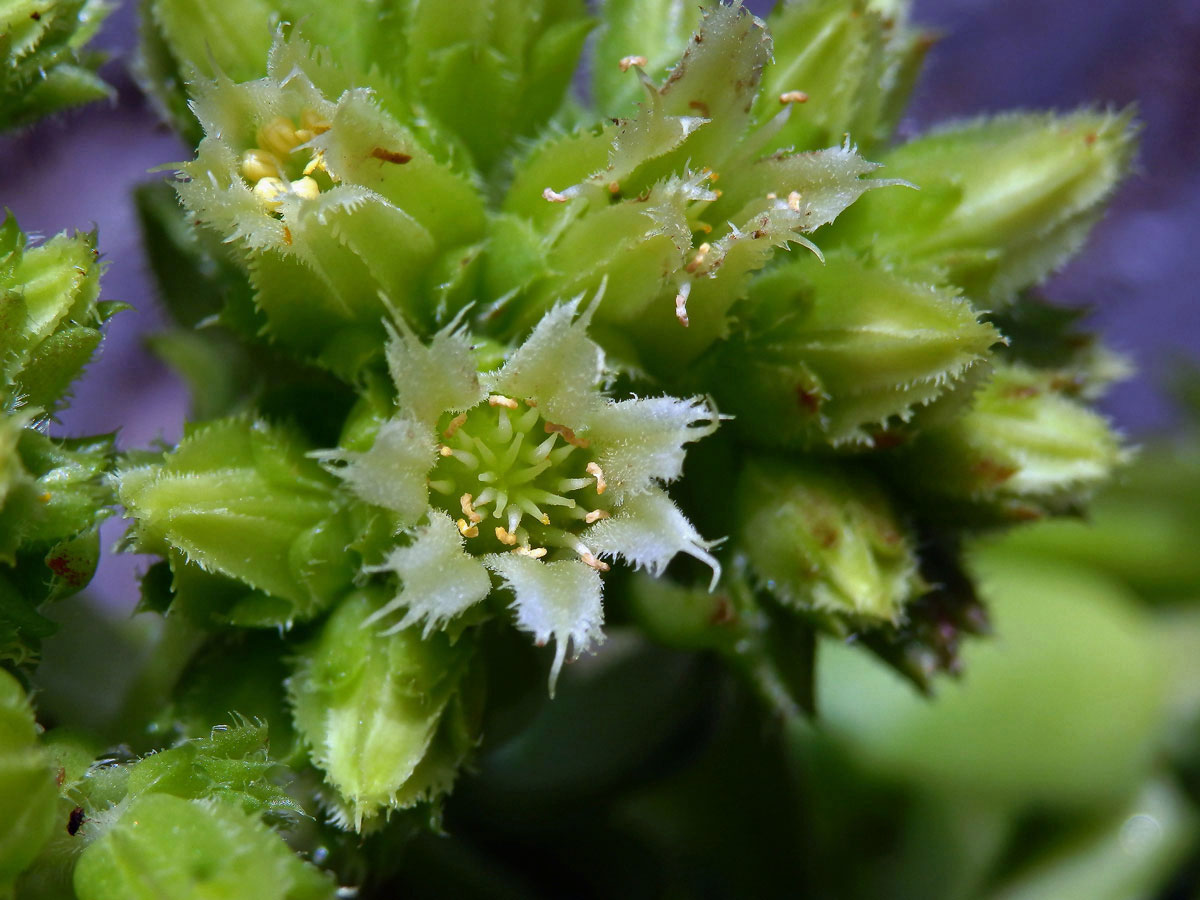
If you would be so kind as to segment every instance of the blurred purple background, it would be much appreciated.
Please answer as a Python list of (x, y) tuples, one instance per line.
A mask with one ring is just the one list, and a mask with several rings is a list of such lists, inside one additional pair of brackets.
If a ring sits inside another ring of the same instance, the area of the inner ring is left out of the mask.
[[(1095, 307), (1094, 324), (1115, 347), (1132, 355), (1140, 369), (1136, 378), (1115, 388), (1105, 405), (1120, 427), (1135, 435), (1169, 426), (1172, 414), (1163, 386), (1173, 363), (1184, 358), (1200, 364), (1200, 251), (1190, 245), (1200, 221), (1200, 0), (915, 0), (915, 19), (945, 33), (934, 48), (901, 133), (907, 137), (943, 120), (1008, 109), (1066, 109), (1088, 103), (1121, 107), (1136, 102), (1144, 129), (1139, 171), (1124, 185), (1086, 251), (1053, 280), (1047, 293), (1065, 303)], [(133, 11), (127, 3), (106, 25), (98, 43), (115, 55), (103, 73), (119, 89), (116, 101), (80, 109), (18, 135), (0, 138), (0, 198), (26, 230), (50, 235), (64, 228), (99, 226), (100, 246), (109, 267), (103, 285), (104, 298), (128, 301), (138, 309), (113, 320), (101, 355), (79, 387), (59, 430), (68, 434), (119, 430), (122, 447), (145, 446), (156, 438), (178, 439), (186, 409), (186, 394), (175, 379), (141, 348), (141, 335), (163, 323), (146, 274), (130, 193), (131, 186), (156, 176), (146, 170), (192, 156), (155, 118), (138, 93), (124, 66), (136, 41)], [(136, 563), (108, 556), (106, 584)], [(770, 0), (746, 3), (762, 14)], [(115, 540), (121, 526), (110, 522), (108, 535)]]

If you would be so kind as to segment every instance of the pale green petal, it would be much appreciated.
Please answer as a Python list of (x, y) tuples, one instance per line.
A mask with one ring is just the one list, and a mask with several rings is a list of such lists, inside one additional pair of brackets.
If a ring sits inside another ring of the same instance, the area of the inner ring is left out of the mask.
[(469, 340), (463, 332), (456, 330), (454, 324), (436, 333), (428, 345), (424, 344), (413, 331), (401, 322), (398, 330), (388, 325), (390, 339), (386, 352), (389, 370), (397, 391), (397, 405), (404, 414), (432, 429), (442, 412), (467, 410), (484, 399), (484, 391), (480, 384)]
[(429, 507), (427, 476), (437, 459), (433, 433), (431, 429), (405, 416), (398, 416), (383, 423), (370, 449), (364, 452), (334, 450), (318, 454), (322, 460), (345, 463), (332, 470), (342, 478), (356, 495), (367, 502), (392, 510), (400, 515), (404, 524), (415, 524)]
[(713, 433), (717, 426), (717, 415), (705, 399), (698, 397), (683, 399), (664, 397), (634, 399), (605, 404), (593, 417), (589, 434), (597, 459), (615, 499), (619, 502), (624, 498), (650, 489), (655, 482), (670, 482), (681, 476), (685, 452), (684, 445)]
[(692, 525), (663, 491), (654, 489), (628, 499), (610, 518), (600, 520), (582, 535), (582, 540), (598, 554), (612, 558), (620, 557), (636, 569), (645, 568), (653, 575), (658, 576), (678, 552), (684, 552), (712, 568), (712, 588), (716, 585), (721, 572), (720, 564), (708, 551), (715, 543), (703, 540)]
[(573, 659), (603, 639), (602, 581), (597, 570), (577, 560), (563, 560), (545, 563), (524, 555), (505, 553), (486, 556), (482, 560), (492, 571), (501, 577), (514, 592), (518, 628), (533, 634), (539, 647), (553, 638), (556, 644), (555, 655), (549, 679), (551, 697), (570, 644)]
[(557, 306), (544, 316), (527, 340), (511, 355), (503, 367), (490, 379), (492, 392), (523, 400), (533, 400), (546, 420), (566, 425), (577, 431), (583, 430), (602, 399), (596, 389), (603, 373), (603, 353), (587, 335), (586, 329), (590, 320), (590, 310), (577, 317), (579, 298)]
[(465, 552), (463, 538), (453, 520), (443, 511), (429, 511), (429, 525), (415, 529), (413, 543), (393, 549), (383, 564), (372, 570), (394, 572), (401, 578), (401, 589), (395, 598), (370, 616), (364, 624), (375, 622), (406, 606), (405, 617), (382, 633), (387, 635), (423, 621), (427, 635), (485, 598), (491, 589), (491, 582), (486, 569), (477, 558)]

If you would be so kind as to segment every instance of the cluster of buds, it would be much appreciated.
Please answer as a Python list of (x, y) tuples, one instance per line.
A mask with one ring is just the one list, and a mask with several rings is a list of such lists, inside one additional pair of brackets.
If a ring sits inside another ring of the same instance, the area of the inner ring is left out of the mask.
[[(565, 662), (602, 641), (606, 581), (651, 634), (724, 653), (780, 710), (811, 708), (811, 679), (795, 676), (818, 631), (849, 637), (925, 686), (938, 670), (956, 671), (957, 640), (987, 623), (954, 552), (969, 531), (1075, 510), (1124, 457), (1120, 442), (1086, 403), (1113, 369), (1112, 357), (1072, 353), (1051, 316), (1038, 353), (1023, 351), (1018, 316), (1032, 288), (1076, 249), (1131, 160), (1134, 133), (1127, 114), (1018, 115), (965, 123), (889, 150), (888, 143), (930, 37), (907, 23), (907, 4), (846, 0), (783, 3), (764, 23), (736, 1), (671, 17), (660, 0), (610, 0), (594, 47), (595, 125), (562, 99), (566, 72), (591, 24), (579, 2), (497, 3), (452, 25), (427, 1), (378, 10), (254, 0), (211, 20), (179, 0), (152, 0), (143, 71), (183, 132), (204, 132), (175, 186), (189, 221), (221, 244), (195, 242), (188, 252), (241, 281), (258, 358), (242, 414), (194, 429), (175, 450), (127, 467), (119, 479), (136, 549), (161, 554), (169, 567), (161, 603), (208, 626), (280, 627), (291, 719), (307, 758), (324, 774), (326, 808), (341, 826), (365, 832), (405, 808), (436, 803), (479, 738), (489, 647), (505, 624), (555, 648), (548, 661), (551, 692)], [(279, 388), (278, 363), (328, 382), (329, 410)], [(297, 16), (298, 27), (231, 34), (272, 12)], [(193, 102), (188, 113), (168, 72), (184, 73)], [(209, 358), (214, 376), (226, 358), (215, 342)], [(645, 572), (616, 578), (619, 563)]]

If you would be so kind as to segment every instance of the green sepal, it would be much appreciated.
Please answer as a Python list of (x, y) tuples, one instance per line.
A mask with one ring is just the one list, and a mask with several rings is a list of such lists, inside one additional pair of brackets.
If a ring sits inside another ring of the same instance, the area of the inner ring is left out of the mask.
[(873, 266), (841, 252), (828, 255), (826, 262), (802, 258), (779, 265), (755, 280), (741, 309), (741, 329), (708, 360), (704, 384), (715, 394), (722, 409), (735, 415), (734, 425), (748, 441), (765, 446), (797, 447), (816, 444), (871, 444), (884, 437), (889, 425), (909, 420), (914, 410), (939, 398), (989, 356), (989, 349), (1003, 338), (955, 290), (917, 281), (881, 266)]
[(340, 510), (335, 479), (304, 455), (308, 447), (289, 429), (235, 417), (195, 428), (160, 463), (125, 469), (118, 476), (120, 496), (129, 517), (136, 519), (129, 536), (130, 547), (166, 556), (172, 550), (199, 568), (226, 576), (281, 602), (256, 606), (251, 618), (283, 624), (313, 616), (348, 589), (355, 567), (345, 548), (353, 535)]
[(827, 463), (788, 461), (760, 457), (745, 467), (736, 486), (738, 506), (734, 546), (757, 587), (761, 587), (784, 604), (801, 611), (816, 610), (842, 618), (851, 625), (896, 623), (903, 619), (906, 604), (926, 587), (918, 571), (914, 542), (881, 487), (868, 472)]
[(1127, 460), (1128, 453), (1106, 420), (1066, 393), (1056, 373), (1010, 364), (997, 366), (994, 376), (974, 397), (974, 405), (962, 416), (925, 430), (894, 459), (893, 480), (906, 495), (911, 504), (936, 520), (986, 525), (1035, 519), (1043, 516), (1078, 512), (1090, 493)]
[(920, 191), (886, 191), (869, 194), (838, 224), (837, 239), (911, 266), (922, 265), (934, 268), (977, 300), (995, 304), (1008, 302), (1021, 290), (1044, 279), (1079, 249), (1120, 180), (1129, 172), (1136, 145), (1132, 112), (1084, 110), (1068, 114), (1009, 114), (952, 125), (898, 147), (882, 157), (891, 174), (910, 180)]
[(13, 897), (13, 883), (20, 872), (30, 865), (50, 836), (55, 820), (57, 792), (50, 758), (37, 743), (38, 729), (25, 692), (14, 676), (0, 668), (0, 897)]
[(476, 682), (467, 675), (474, 653), (474, 636), (468, 631), (453, 645), (444, 633), (433, 633), (423, 640), (417, 628), (381, 635), (366, 619), (389, 598), (385, 590), (358, 591), (345, 599), (327, 620), (316, 640), (298, 654), (288, 688), (297, 729), (309, 748), (311, 757), (335, 792), (328, 806), (340, 826), (358, 830), (391, 812), (434, 800), (447, 791), (476, 739), (474, 731), (456, 717), (478, 706), (468, 695), (456, 702), (454, 698)]
[(243, 811), (223, 803), (194, 801), (160, 793), (140, 797), (125, 807), (113, 825), (83, 852), (75, 869), (74, 886), (79, 900), (154, 900), (165, 895), (185, 900), (220, 896), (229, 900), (332, 900), (337, 895), (334, 883), (316, 868), (297, 857), (278, 835)]

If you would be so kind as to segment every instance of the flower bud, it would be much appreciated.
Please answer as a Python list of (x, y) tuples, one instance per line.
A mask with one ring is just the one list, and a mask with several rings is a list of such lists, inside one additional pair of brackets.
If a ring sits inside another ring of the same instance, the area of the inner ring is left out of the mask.
[(863, 0), (817, 0), (778, 4), (767, 22), (773, 36), (776, 64), (768, 69), (754, 112), (760, 121), (767, 121), (787, 110), (787, 119), (768, 146), (774, 148), (814, 149), (840, 143), (847, 133), (854, 142), (868, 149), (886, 143), (901, 113), (932, 38), (929, 33), (907, 26), (907, 1), (885, 11)]
[(220, 802), (199, 802), (160, 792), (139, 797), (119, 810), (119, 815), (105, 833), (84, 849), (74, 870), (74, 891), (81, 900), (153, 900), (165, 896), (187, 900), (218, 896), (232, 900), (333, 900), (337, 891), (330, 878), (296, 856), (280, 836), (239, 808)]
[(797, 464), (763, 457), (747, 464), (737, 484), (737, 529), (734, 536), (736, 553), (743, 557), (756, 583), (787, 605), (797, 609), (823, 611), (849, 620), (851, 624), (895, 623), (903, 618), (905, 604), (923, 588), (911, 539), (899, 521), (886, 495), (867, 474), (825, 463)]
[(818, 443), (872, 445), (879, 434), (941, 396), (988, 356), (989, 348), (1002, 338), (956, 291), (913, 280), (888, 269), (869, 266), (845, 253), (830, 254), (825, 265), (814, 259), (802, 259), (776, 267), (752, 283), (740, 333), (720, 346), (710, 363), (720, 408), (735, 415), (734, 427), (755, 444), (792, 447)]
[(304, 455), (306, 449), (295, 435), (281, 428), (236, 417), (197, 428), (160, 462), (124, 470), (118, 476), (120, 499), (133, 520), (128, 541), (141, 552), (171, 553), (177, 581), (201, 575), (191, 567), (226, 576), (276, 599), (273, 623), (285, 625), (316, 614), (349, 587), (355, 563), (346, 549), (353, 535), (339, 512), (335, 480)]
[(432, 800), (450, 788), (459, 767), (476, 741), (476, 731), (460, 717), (476, 707), (472, 697), (451, 703), (464, 689), (478, 690), (467, 676), (475, 645), (468, 632), (452, 644), (444, 633), (424, 637), (414, 628), (383, 635), (371, 625), (371, 617), (386, 597), (379, 589), (353, 593), (340, 604), (322, 628), (314, 643), (299, 654), (289, 688), (297, 729), (310, 749), (311, 756), (337, 794), (329, 806), (341, 826), (357, 830), (383, 814)]
[(49, 415), (55, 413), (69, 386), (89, 360), (101, 340), (100, 324), (125, 305), (97, 303), (101, 269), (94, 233), (60, 234), (39, 247), (27, 248), (27, 240), (10, 214), (0, 228), (0, 409), (11, 410), (21, 405)]
[(1069, 114), (1010, 114), (954, 125), (904, 144), (883, 156), (891, 174), (905, 178), (921, 189), (914, 192), (892, 191), (872, 192), (839, 223), (838, 239), (909, 266), (924, 265), (940, 273), (980, 302), (1005, 303), (1022, 289), (1043, 279), (1079, 249), (1118, 182), (1130, 169), (1136, 131), (1130, 112), (1100, 112), (1086, 109)]
[(998, 365), (992, 379), (976, 395), (973, 407), (961, 417), (925, 430), (896, 457), (895, 482), (926, 515), (952, 521), (1013, 522), (1075, 511), (1092, 490), (1108, 478), (1129, 455), (1104, 418), (1065, 394), (1057, 375), (1015, 364)]
[(113, 90), (95, 74), (95, 70), (103, 60), (103, 54), (83, 52), (84, 45), (91, 40), (113, 7), (102, 0), (49, 0), (49, 2), (7, 4), (0, 14), (0, 33), (5, 37), (0, 52), (0, 130), (7, 130), (70, 107), (110, 96)]

